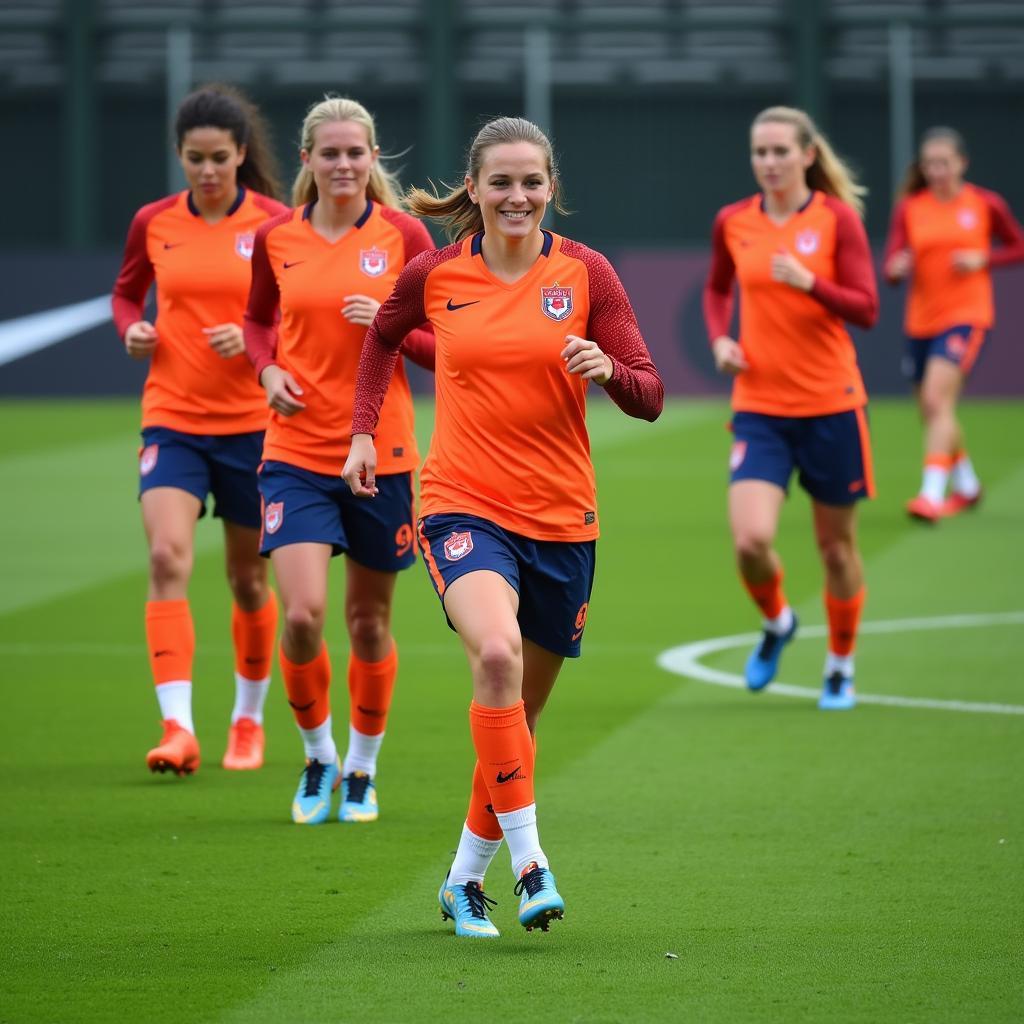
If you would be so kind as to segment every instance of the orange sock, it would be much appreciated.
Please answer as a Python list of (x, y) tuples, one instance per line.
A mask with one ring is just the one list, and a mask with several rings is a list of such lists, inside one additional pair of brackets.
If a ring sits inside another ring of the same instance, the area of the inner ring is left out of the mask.
[(283, 649), (279, 649), (279, 659), (288, 700), (300, 729), (313, 729), (324, 723), (330, 713), (329, 692), (331, 676), (331, 666), (326, 644), (323, 644), (318, 655), (310, 661), (301, 664), (290, 661), (284, 653)]
[(147, 601), (145, 611), (145, 626), (149, 656), (154, 683), (158, 686), (167, 682), (191, 681), (195, 646), (195, 632), (188, 599), (153, 601)]
[(508, 708), (492, 708), (471, 701), (469, 713), (471, 732), (481, 771), (495, 814), (517, 811), (534, 803), (534, 747), (526, 721), (524, 704), (521, 700)]
[(931, 468), (948, 471), (950, 470), (955, 460), (953, 456), (945, 453), (927, 453), (924, 459), (924, 464), (925, 468)]
[(385, 658), (377, 662), (365, 662), (350, 653), (348, 671), (348, 682), (350, 697), (350, 722), (354, 729), (365, 735), (375, 736), (384, 733), (398, 668), (397, 646), (393, 642), (391, 650)]
[(244, 678), (251, 680), (264, 680), (270, 676), (272, 656), (278, 621), (278, 606), (275, 594), (271, 589), (268, 599), (262, 607), (254, 611), (244, 611), (234, 602), (232, 608), (232, 632), (235, 654), (235, 671)]
[(829, 652), (842, 657), (851, 655), (854, 649), (858, 627), (866, 595), (866, 588), (862, 586), (854, 596), (848, 599), (842, 599), (835, 597), (826, 591), (824, 598), (829, 628)]
[(782, 588), (783, 573), (779, 572), (771, 580), (761, 583), (753, 583), (741, 576), (744, 585), (765, 618), (776, 619), (787, 605), (787, 601)]
[(478, 760), (474, 770), (470, 802), (466, 820), (467, 827), (478, 837), (497, 842), (503, 838), (503, 832), (498, 822), (492, 806), (489, 792)]

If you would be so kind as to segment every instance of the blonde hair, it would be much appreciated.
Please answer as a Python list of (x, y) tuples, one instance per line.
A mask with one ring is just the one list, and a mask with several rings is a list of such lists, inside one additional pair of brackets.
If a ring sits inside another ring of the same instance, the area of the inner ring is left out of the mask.
[(852, 171), (836, 153), (809, 115), (800, 109), (783, 106), (773, 106), (762, 111), (755, 117), (751, 127), (765, 123), (778, 123), (790, 125), (795, 128), (798, 144), (803, 148), (814, 146), (816, 154), (814, 162), (807, 168), (805, 176), (806, 184), (811, 188), (832, 196), (849, 205), (863, 218), (865, 211), (864, 197), (868, 191), (866, 187), (858, 183)]
[[(467, 153), (465, 176), (476, 182), (480, 172), (487, 149), (500, 144), (527, 142), (536, 146), (544, 155), (548, 175), (553, 184), (552, 201), (556, 210), (563, 215), (569, 212), (562, 205), (562, 195), (553, 148), (548, 138), (538, 126), (525, 119), (517, 117), (499, 117), (488, 122), (480, 128)], [(410, 189), (405, 198), (407, 208), (414, 214), (443, 222), (446, 235), (453, 241), (458, 241), (483, 230), (483, 218), (479, 206), (472, 202), (464, 182), (443, 195), (417, 188)]]
[[(361, 125), (365, 130), (371, 151), (377, 148), (376, 129), (374, 119), (364, 106), (352, 98), (328, 96), (310, 107), (303, 121), (299, 146), (308, 153), (314, 149), (316, 129), (327, 122), (348, 121)], [(382, 205), (402, 209), (401, 190), (397, 175), (384, 167), (382, 159), (378, 158), (372, 166), (367, 187), (367, 197)], [(292, 206), (297, 207), (314, 201), (319, 197), (313, 174), (308, 165), (303, 163), (292, 185)]]

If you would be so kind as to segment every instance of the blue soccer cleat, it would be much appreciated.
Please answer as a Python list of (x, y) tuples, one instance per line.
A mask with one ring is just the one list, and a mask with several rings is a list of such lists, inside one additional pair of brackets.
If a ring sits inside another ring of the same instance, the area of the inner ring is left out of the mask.
[(321, 823), (329, 817), (332, 792), (339, 787), (340, 779), (340, 766), (337, 760), (329, 765), (316, 759), (307, 759), (292, 806), (292, 819), (296, 824), (312, 825)]
[(522, 874), (515, 886), (514, 894), (521, 897), (518, 915), (520, 923), (529, 931), (538, 928), (546, 932), (552, 919), (564, 918), (564, 902), (557, 890), (554, 877), (550, 870), (532, 863)]
[(844, 676), (841, 672), (836, 671), (827, 676), (824, 681), (823, 690), (818, 703), (819, 710), (848, 710), (854, 708), (856, 704), (853, 676)]
[(454, 919), (456, 936), (462, 936), (480, 938), (497, 938), (500, 933), (488, 916), (488, 910), (496, 905), (496, 901), (486, 896), (480, 884), (474, 881), (470, 881), (463, 884), (450, 884), (448, 875), (439, 892), (442, 921)]
[(379, 813), (376, 791), (372, 778), (364, 772), (352, 772), (342, 778), (342, 800), (338, 816), (340, 822), (371, 822), (377, 820)]
[(798, 620), (795, 614), (790, 628), (785, 634), (777, 634), (765, 629), (761, 640), (746, 662), (745, 677), (747, 688), (752, 691), (758, 691), (766, 687), (776, 676), (783, 648), (793, 639), (798, 627)]

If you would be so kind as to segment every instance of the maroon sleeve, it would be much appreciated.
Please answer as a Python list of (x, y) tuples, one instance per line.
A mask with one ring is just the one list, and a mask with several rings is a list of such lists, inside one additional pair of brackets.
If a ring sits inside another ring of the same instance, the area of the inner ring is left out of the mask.
[(154, 279), (154, 269), (147, 252), (147, 236), (148, 224), (154, 215), (171, 206), (177, 201), (177, 194), (145, 206), (138, 211), (133, 219), (127, 236), (121, 268), (114, 285), (112, 296), (112, 311), (115, 327), (122, 340), (129, 325), (144, 320), (146, 296)]
[(991, 222), (991, 236), (1001, 243), (999, 247), (992, 249), (989, 255), (989, 266), (994, 268), (1024, 261), (1024, 230), (1013, 214), (1005, 200), (999, 194), (983, 189), (983, 194), (990, 210)]
[(864, 226), (854, 211), (844, 203), (831, 197), (826, 197), (826, 203), (836, 214), (835, 280), (831, 281), (816, 277), (809, 294), (830, 312), (859, 327), (870, 328), (876, 322), (878, 314), (878, 294), (871, 254)]
[(278, 284), (270, 263), (266, 242), (267, 236), (273, 228), (290, 220), (291, 214), (289, 210), (286, 214), (274, 218), (259, 226), (255, 236), (251, 261), (252, 277), (248, 302), (243, 322), (243, 337), (247, 355), (259, 379), (262, 372), (267, 366), (274, 364), (276, 358), (278, 309), (280, 298)]
[[(436, 246), (423, 223), (409, 214), (386, 207), (381, 207), (382, 215), (397, 227), (402, 234), (404, 245), (404, 262), (406, 266), (420, 253), (436, 250)], [(416, 364), (431, 371), (435, 370), (435, 339), (432, 325), (417, 326), (407, 334), (401, 346), (401, 354)]]
[(712, 247), (711, 262), (703, 293), (703, 311), (709, 341), (728, 335), (733, 315), (733, 288), (735, 277), (735, 266), (725, 241), (724, 225), (733, 208), (727, 207), (719, 211), (712, 226)]
[(654, 422), (662, 411), (664, 396), (663, 384), (642, 337), (634, 312), (620, 280), (605, 256), (579, 243), (563, 238), (561, 248), (563, 253), (584, 263), (588, 270), (590, 310), (587, 328), (589, 339), (597, 343), (612, 362), (612, 377), (603, 385), (610, 398), (628, 415)]
[[(887, 266), (890, 258), (896, 253), (909, 247), (909, 240), (906, 227), (906, 199), (901, 199), (893, 209), (883, 255), (883, 268)], [(901, 283), (902, 279), (889, 277), (886, 273), (886, 279), (888, 283), (893, 284)]]
[(275, 218), (290, 212), (290, 207), (278, 200), (261, 193), (253, 192), (252, 194), (255, 205), (268, 214), (271, 218)]
[(378, 311), (364, 339), (357, 376), (354, 398), (352, 433), (374, 434), (379, 415), (404, 339), (427, 320), (424, 304), (424, 292), (428, 275), (436, 267), (459, 254), (462, 247), (460, 242), (439, 250), (425, 251), (408, 263), (399, 275), (392, 293)]

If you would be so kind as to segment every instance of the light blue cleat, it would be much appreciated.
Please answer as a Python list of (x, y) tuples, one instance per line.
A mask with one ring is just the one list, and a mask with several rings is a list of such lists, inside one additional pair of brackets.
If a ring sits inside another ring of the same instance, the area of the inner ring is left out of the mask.
[(539, 867), (533, 862), (523, 873), (515, 886), (514, 893), (521, 898), (518, 914), (520, 923), (529, 931), (538, 928), (546, 932), (552, 919), (564, 918), (564, 902), (557, 890), (554, 877), (548, 868)]
[(777, 634), (765, 629), (758, 645), (748, 658), (745, 668), (745, 677), (747, 688), (752, 691), (758, 691), (766, 687), (776, 676), (783, 648), (793, 639), (798, 627), (798, 619), (794, 613), (791, 628), (784, 634)]
[(315, 759), (307, 759), (292, 805), (292, 819), (296, 824), (312, 825), (324, 822), (329, 817), (332, 792), (339, 787), (340, 779), (340, 765), (337, 760), (330, 765)]
[(363, 772), (352, 772), (342, 778), (342, 800), (338, 816), (340, 822), (371, 822), (378, 819), (379, 811), (375, 786), (371, 777)]
[(496, 901), (486, 896), (479, 883), (472, 881), (462, 884), (450, 884), (448, 875), (439, 892), (442, 921), (454, 919), (456, 936), (462, 936), (480, 938), (498, 938), (500, 933), (488, 916), (488, 910), (496, 905)]
[(856, 704), (854, 688), (854, 681), (852, 676), (844, 676), (841, 672), (835, 671), (825, 678), (823, 690), (818, 703), (819, 710), (848, 710), (854, 708)]

